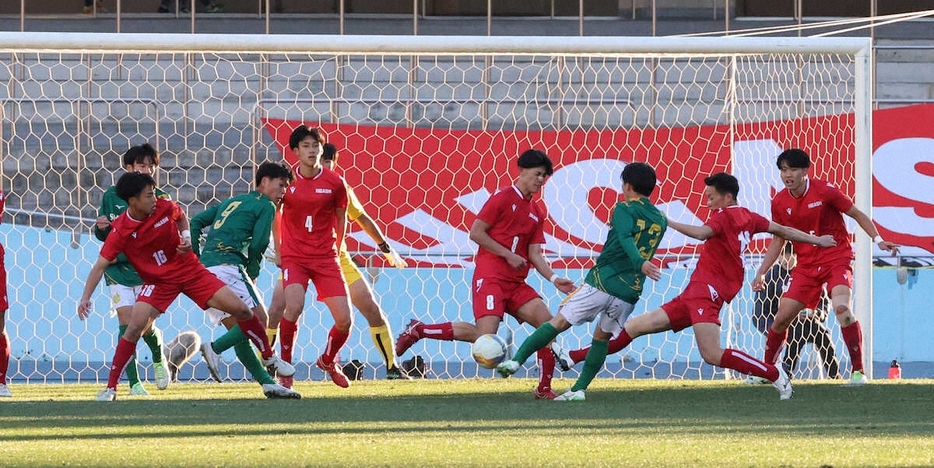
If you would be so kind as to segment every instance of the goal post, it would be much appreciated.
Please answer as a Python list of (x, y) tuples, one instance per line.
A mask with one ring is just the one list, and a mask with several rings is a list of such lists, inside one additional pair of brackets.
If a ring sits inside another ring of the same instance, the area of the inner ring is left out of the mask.
[[(780, 185), (774, 159), (783, 147), (803, 147), (814, 159), (813, 176), (839, 184), (864, 212), (871, 213), (871, 42), (868, 38), (502, 37), (0, 33), (0, 148), (7, 214), (0, 238), (7, 250), (11, 307), (6, 318), (14, 355), (9, 377), (30, 382), (97, 381), (105, 377), (117, 330), (103, 287), (95, 295), (95, 313), (88, 322), (78, 322), (74, 303), (101, 244), (89, 234), (102, 193), (121, 173), (119, 157), (129, 146), (149, 141), (162, 155), (159, 183), (192, 216), (227, 197), (250, 190), (254, 168), (260, 161), (290, 159), (286, 136), (298, 124), (320, 125), (340, 150), (340, 170), (392, 244), (412, 265), (403, 271), (386, 266), (369, 236), (353, 226), (348, 245), (370, 279), (395, 335), (414, 317), (426, 322), (473, 321), (469, 286), (476, 246), (469, 241), (469, 227), (489, 194), (515, 180), (514, 159), (523, 149), (540, 148), (555, 162), (555, 173), (540, 194), (548, 209), (545, 250), (557, 269), (579, 283), (598, 254), (608, 229), (606, 223), (620, 190), (620, 171), (629, 161), (649, 162), (661, 179), (652, 200), (674, 219), (697, 224), (706, 220), (702, 175), (727, 170), (741, 179), (740, 203), (768, 217), (770, 196)], [(613, 377), (708, 378), (714, 375), (700, 360), (690, 333), (666, 334), (641, 340), (608, 362), (606, 374)], [(681, 291), (696, 259), (697, 243), (669, 231), (657, 256), (665, 267), (662, 281), (649, 283), (635, 313), (656, 307)], [(420, 354), (437, 377), (490, 376), (472, 362), (467, 344), (422, 340), (401, 361)], [(855, 310), (863, 325), (866, 371), (872, 367), (872, 244), (864, 234), (856, 233)], [(301, 378), (322, 378), (312, 364), (324, 346), (331, 318), (309, 295), (295, 352)], [(752, 294), (747, 284), (732, 305), (722, 311), (725, 341), (759, 357), (765, 339), (751, 324)], [(191, 301), (179, 300), (157, 323), (169, 339), (184, 330), (196, 330), (205, 340), (216, 334)], [(367, 379), (380, 374), (383, 364), (360, 314), (341, 358), (367, 363)], [(533, 271), (529, 280), (554, 312), (563, 296)], [(520, 343), (533, 329), (507, 318), (500, 334)], [(589, 344), (590, 327), (578, 327), (560, 338), (571, 348)], [(761, 237), (745, 256), (749, 278), (766, 246)], [(207, 378), (205, 367), (196, 358), (180, 377)], [(277, 272), (266, 264), (259, 286), (268, 295)], [(239, 380), (245, 374), (230, 354), (224, 375)], [(838, 331), (834, 334), (838, 358), (848, 359)], [(142, 345), (138, 356), (145, 369), (152, 360)]]

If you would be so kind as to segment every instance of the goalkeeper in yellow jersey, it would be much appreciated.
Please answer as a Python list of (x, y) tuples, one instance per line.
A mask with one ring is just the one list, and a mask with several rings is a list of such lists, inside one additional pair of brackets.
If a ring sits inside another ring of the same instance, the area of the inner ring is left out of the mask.
[[(368, 322), (371, 336), (386, 365), (386, 379), (411, 379), (397, 364), (394, 352), (394, 339), (385, 313), (377, 302), (370, 285), (347, 252), (346, 243), (340, 247), (339, 255), (342, 272), (348, 286), (351, 302), (361, 313)], [(389, 244), (380, 229), (366, 212), (349, 186), (347, 214), (349, 220), (354, 221), (376, 242), (383, 254), (391, 265), (401, 269), (408, 265)], [(297, 323), (282, 318), (285, 307), (281, 278), (276, 284), (269, 310), (269, 318), (268, 331), (270, 342), (274, 343), (278, 329), (291, 328), (292, 336), (297, 332)], [(328, 143), (324, 145), (321, 161), (323, 166), (330, 170), (336, 169), (338, 156), (336, 147), (332, 144)], [(279, 378), (283, 386), (290, 387), (292, 378)]]

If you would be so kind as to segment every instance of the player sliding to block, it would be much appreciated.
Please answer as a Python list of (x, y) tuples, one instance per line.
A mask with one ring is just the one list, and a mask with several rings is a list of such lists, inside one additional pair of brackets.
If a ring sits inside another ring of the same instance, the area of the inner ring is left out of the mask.
[[(656, 310), (631, 318), (614, 341), (618, 347), (617, 351), (627, 346), (635, 337), (672, 330), (676, 332), (692, 326), (701, 356), (708, 364), (733, 369), (741, 373), (755, 375), (773, 383), (782, 400), (790, 399), (793, 391), (789, 377), (781, 367), (760, 361), (738, 350), (720, 348), (719, 313), (724, 303), (730, 303), (742, 286), (744, 274), (742, 255), (754, 234), (766, 232), (789, 239), (825, 247), (837, 245), (832, 236), (826, 235), (818, 237), (775, 223), (738, 205), (737, 200), (739, 185), (735, 177), (723, 172), (704, 178), (707, 206), (714, 212), (703, 226), (688, 225), (669, 220), (669, 226), (682, 234), (705, 242), (689, 283), (680, 295)], [(562, 395), (562, 400), (573, 401), (584, 400), (584, 387), (579, 380), (568, 394)]]
[[(154, 320), (163, 313), (179, 294), (184, 293), (203, 309), (215, 307), (237, 318), (239, 326), (220, 338), (231, 346), (240, 340), (249, 338), (261, 353), (265, 365), (286, 376), (294, 374), (294, 368), (274, 356), (267, 340), (263, 324), (234, 292), (202, 265), (192, 251), (188, 220), (175, 202), (155, 197), (155, 180), (147, 174), (126, 173), (117, 181), (116, 194), (128, 204), (127, 210), (113, 221), (110, 234), (88, 276), (77, 310), (80, 320), (86, 319), (91, 311), (91, 295), (101, 280), (106, 269), (122, 251), (145, 282), (133, 308), (126, 333), (118, 342), (110, 370), (107, 387), (98, 394), (97, 401), (112, 401), (116, 399), (117, 384), (125, 366), (134, 353), (142, 331), (149, 328)], [(215, 351), (224, 351), (215, 345)]]

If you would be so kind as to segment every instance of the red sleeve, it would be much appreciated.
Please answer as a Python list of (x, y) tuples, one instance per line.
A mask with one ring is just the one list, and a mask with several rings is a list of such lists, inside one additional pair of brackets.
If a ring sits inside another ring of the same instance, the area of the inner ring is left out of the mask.
[(502, 212), (502, 204), (499, 200), (503, 197), (497, 196), (502, 192), (497, 192), (483, 205), (477, 216), (480, 220), (492, 226), (498, 218), (499, 219)]
[(337, 207), (346, 209), (348, 206), (348, 201), (347, 186), (345, 180), (338, 175), (337, 186), (335, 190), (337, 203)]
[(771, 216), (773, 221), (779, 224), (787, 225), (787, 223), (783, 222), (783, 210), (781, 204), (780, 198), (777, 196), (772, 199), (771, 204)]
[(103, 245), (100, 252), (100, 255), (109, 261), (114, 261), (120, 253), (124, 251), (125, 237), (118, 232), (119, 226), (113, 226)]
[(835, 186), (830, 184), (826, 186), (825, 196), (824, 197), (832, 207), (842, 213), (845, 213), (851, 209), (854, 205), (853, 201)]
[(771, 221), (764, 217), (756, 213), (750, 211), (750, 215), (752, 216), (752, 222), (753, 228), (751, 232), (754, 233), (768, 232)]
[(708, 220), (705, 224), (713, 230), (715, 235), (720, 235), (723, 231), (722, 220), (725, 213), (723, 209), (720, 209), (712, 214)]
[(5, 195), (1, 188), (0, 190), (0, 216), (3, 213), (5, 204)]

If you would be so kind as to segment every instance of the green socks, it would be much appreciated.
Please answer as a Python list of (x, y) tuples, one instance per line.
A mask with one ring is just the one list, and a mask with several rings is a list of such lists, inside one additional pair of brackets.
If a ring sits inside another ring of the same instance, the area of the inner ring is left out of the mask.
[(237, 324), (223, 335), (218, 338), (211, 344), (215, 352), (219, 354), (228, 349), (232, 348), (240, 342), (245, 340), (249, 344), (248, 339)]
[(258, 383), (262, 385), (275, 383), (262, 364), (250, 343), (249, 340), (243, 340), (234, 345), (234, 348), (237, 358), (244, 366)]
[(607, 354), (609, 343), (606, 341), (601, 341), (593, 340), (590, 349), (587, 354), (585, 359), (583, 368), (577, 380), (570, 390), (574, 391), (585, 390), (589, 385), (596, 375), (603, 367)]
[(142, 336), (143, 339), (150, 349), (152, 353), (152, 359), (153, 363), (157, 363), (162, 362), (163, 357), (162, 346), (162, 333), (153, 325), (152, 329), (150, 333)]
[(559, 333), (550, 322), (546, 322), (535, 330), (521, 345), (512, 359), (521, 365), (534, 353), (548, 345)]

